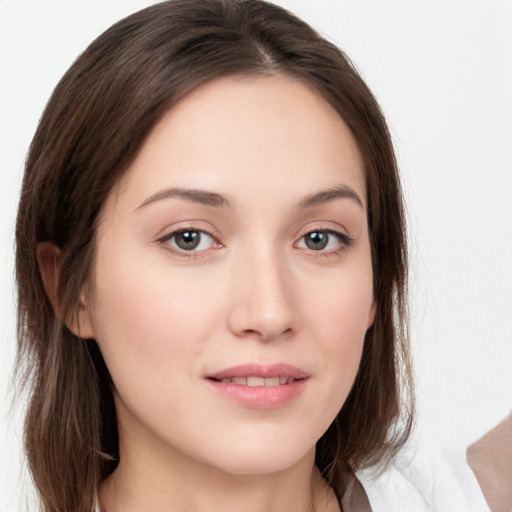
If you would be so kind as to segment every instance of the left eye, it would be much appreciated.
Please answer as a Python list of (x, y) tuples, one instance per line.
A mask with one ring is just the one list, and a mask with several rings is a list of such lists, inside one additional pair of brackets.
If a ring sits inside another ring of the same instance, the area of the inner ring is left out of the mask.
[(187, 229), (171, 234), (171, 236), (167, 237), (166, 242), (173, 247), (181, 251), (198, 251), (205, 250), (211, 247), (216, 243), (213, 237), (203, 231), (192, 229)]
[(317, 251), (332, 250), (344, 245), (342, 241), (342, 235), (336, 232), (327, 230), (315, 230), (306, 234), (302, 237), (297, 245), (299, 247)]

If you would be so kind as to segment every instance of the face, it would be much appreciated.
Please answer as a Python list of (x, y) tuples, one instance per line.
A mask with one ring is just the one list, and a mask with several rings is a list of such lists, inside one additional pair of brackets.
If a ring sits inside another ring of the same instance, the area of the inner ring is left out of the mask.
[(122, 450), (136, 444), (148, 453), (180, 457), (237, 474), (255, 474), (288, 468), (307, 455), (338, 413), (348, 395), (358, 368), (365, 334), (373, 320), (372, 271), (366, 217), (366, 194), (362, 160), (354, 141), (342, 120), (324, 100), (300, 83), (282, 77), (221, 79), (203, 86), (175, 105), (152, 131), (133, 164), (108, 197), (99, 220), (94, 278), (87, 300), (89, 313), (82, 328), (97, 340), (114, 382)]

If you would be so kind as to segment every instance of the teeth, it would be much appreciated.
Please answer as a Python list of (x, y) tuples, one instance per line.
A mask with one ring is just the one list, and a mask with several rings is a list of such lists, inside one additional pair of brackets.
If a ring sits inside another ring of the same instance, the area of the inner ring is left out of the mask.
[(262, 386), (266, 385), (265, 384), (265, 379), (261, 377), (257, 377), (249, 376), (251, 377), (247, 377), (247, 385), (251, 387)]
[(295, 378), (283, 376), (279, 377), (265, 378), (257, 376), (249, 376), (247, 377), (222, 378), (220, 382), (225, 383), (231, 383), (241, 385), (246, 385), (251, 387), (272, 386), (276, 386), (288, 384), (294, 382)]

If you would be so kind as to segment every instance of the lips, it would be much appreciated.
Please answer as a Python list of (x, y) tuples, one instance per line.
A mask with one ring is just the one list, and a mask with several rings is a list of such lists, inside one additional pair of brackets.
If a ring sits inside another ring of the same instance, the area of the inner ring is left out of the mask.
[(253, 386), (273, 385), (275, 386), (290, 383), (296, 380), (301, 380), (307, 378), (308, 374), (304, 371), (294, 366), (280, 363), (271, 365), (248, 364), (235, 366), (221, 371), (208, 376), (208, 378), (218, 381), (232, 382), (237, 384)]
[(302, 392), (309, 377), (307, 373), (296, 367), (285, 364), (266, 365), (248, 364), (232, 367), (209, 375), (207, 379), (214, 390), (224, 397), (232, 400), (245, 407), (264, 409), (280, 407), (291, 401)]
[(264, 378), (259, 376), (250, 376), (246, 377), (221, 378), (220, 382), (225, 383), (230, 383), (249, 386), (253, 387), (266, 386), (276, 386), (288, 384), (293, 382), (297, 379), (291, 378), (293, 377), (281, 376), (268, 378)]

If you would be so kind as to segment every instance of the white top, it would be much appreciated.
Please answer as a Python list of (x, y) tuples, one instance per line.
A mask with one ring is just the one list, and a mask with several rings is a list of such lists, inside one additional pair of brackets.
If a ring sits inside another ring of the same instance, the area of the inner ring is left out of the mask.
[(465, 461), (465, 454), (461, 453), (457, 460), (448, 460), (437, 447), (433, 446), (424, 439), (418, 440), (412, 439), (399, 453), (385, 470), (367, 469), (356, 473), (366, 492), (373, 512), (489, 512), (490, 510), (480, 490), (478, 482)]

